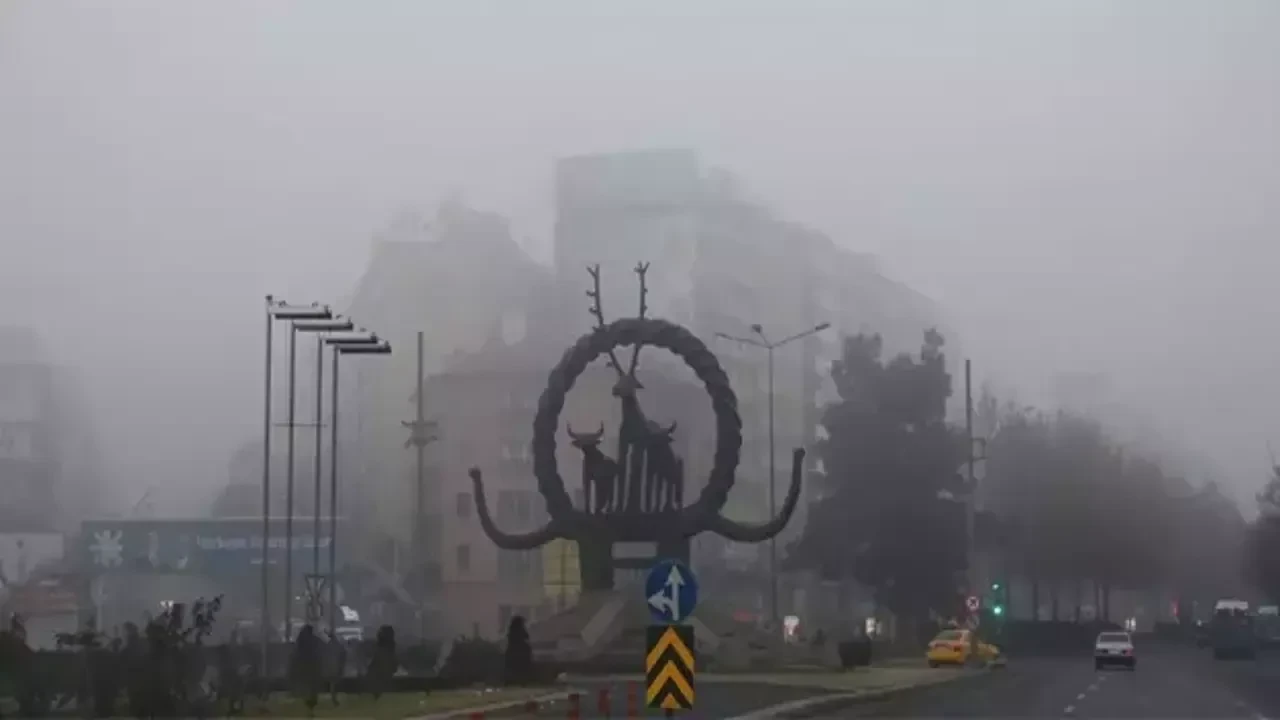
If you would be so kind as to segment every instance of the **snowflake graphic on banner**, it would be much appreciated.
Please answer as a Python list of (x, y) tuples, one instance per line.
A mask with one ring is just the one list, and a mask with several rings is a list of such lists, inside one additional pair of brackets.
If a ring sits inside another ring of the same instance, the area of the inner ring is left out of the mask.
[(89, 550), (93, 554), (95, 563), (105, 567), (116, 567), (123, 564), (123, 531), (117, 530), (101, 530), (93, 533), (94, 542), (90, 545)]

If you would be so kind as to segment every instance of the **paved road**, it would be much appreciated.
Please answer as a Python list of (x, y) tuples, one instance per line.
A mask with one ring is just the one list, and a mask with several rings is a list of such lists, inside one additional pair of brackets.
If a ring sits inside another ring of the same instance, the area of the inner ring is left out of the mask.
[(1233, 662), (1215, 661), (1204, 652), (1188, 648), (1139, 648), (1139, 669), (1095, 671), (1090, 657), (1042, 659), (1011, 659), (1008, 668), (973, 680), (907, 692), (884, 699), (805, 717), (840, 718), (861, 717), (1112, 718), (1237, 718), (1251, 720), (1280, 719), (1280, 658)]

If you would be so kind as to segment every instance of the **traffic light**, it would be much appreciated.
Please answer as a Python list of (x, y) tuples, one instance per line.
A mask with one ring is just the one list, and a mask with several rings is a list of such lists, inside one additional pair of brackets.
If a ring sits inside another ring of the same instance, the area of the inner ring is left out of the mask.
[(1005, 601), (1002, 582), (997, 581), (991, 582), (991, 611), (993, 616), (998, 617), (1002, 617), (1005, 609)]

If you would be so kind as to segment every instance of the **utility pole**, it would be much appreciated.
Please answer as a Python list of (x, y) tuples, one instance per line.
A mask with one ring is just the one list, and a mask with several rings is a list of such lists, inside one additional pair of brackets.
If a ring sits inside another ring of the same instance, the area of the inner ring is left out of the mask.
[(414, 447), (416, 452), (416, 486), (414, 535), (414, 565), (421, 573), (421, 586), (419, 590), (419, 642), (425, 642), (426, 630), (426, 617), (425, 610), (427, 589), (426, 564), (426, 550), (423, 546), (425, 534), (425, 450), (427, 445), (436, 440), (436, 423), (426, 421), (425, 414), (424, 368), (425, 363), (424, 332), (418, 331), (417, 336), (416, 390), (416, 409), (415, 420), (411, 422), (402, 421), (402, 425), (410, 429), (410, 435), (405, 447)]
[[(775, 427), (774, 350), (795, 341), (823, 331), (830, 327), (830, 323), (824, 322), (811, 328), (774, 342), (766, 336), (762, 324), (751, 324), (751, 330), (757, 337), (740, 337), (717, 332), (717, 337), (765, 349), (767, 353), (768, 393), (767, 399), (769, 460), (768, 487), (768, 497), (770, 517), (776, 517), (776, 473), (775, 450)], [(780, 628), (779, 593), (776, 536), (769, 539), (770, 620), (775, 631)]]
[(975, 517), (976, 513), (976, 484), (975, 465), (976, 461), (975, 450), (976, 441), (974, 436), (973, 419), (973, 403), (971, 383), (971, 360), (965, 359), (965, 421), (967, 445), (966, 460), (965, 526), (966, 534), (966, 595), (976, 595), (978, 590), (976, 567)]

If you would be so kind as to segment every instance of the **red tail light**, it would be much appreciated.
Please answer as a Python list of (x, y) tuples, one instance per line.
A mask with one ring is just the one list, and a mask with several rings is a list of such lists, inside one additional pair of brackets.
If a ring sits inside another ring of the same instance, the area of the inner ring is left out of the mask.
[(1125, 655), (1131, 655), (1132, 653), (1132, 649), (1130, 648), (1126, 648), (1121, 651)]

